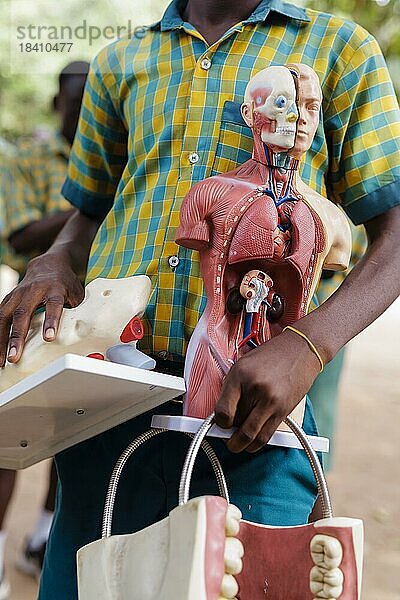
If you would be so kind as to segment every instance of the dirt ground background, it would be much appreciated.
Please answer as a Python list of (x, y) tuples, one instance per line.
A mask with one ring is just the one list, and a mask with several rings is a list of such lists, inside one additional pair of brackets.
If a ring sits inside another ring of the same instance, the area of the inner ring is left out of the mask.
[[(340, 390), (340, 412), (336, 445), (336, 456), (333, 470), (329, 477), (336, 515), (357, 517), (364, 520), (366, 537), (363, 600), (400, 600), (400, 454), (399, 447), (400, 407), (400, 299), (373, 325), (353, 341), (348, 351)], [(33, 580), (17, 572), (14, 567), (15, 557), (36, 517), (45, 491), (48, 465), (43, 463), (21, 472), (7, 520), (8, 539), (6, 571), (12, 586), (11, 600), (36, 600), (37, 586)]]

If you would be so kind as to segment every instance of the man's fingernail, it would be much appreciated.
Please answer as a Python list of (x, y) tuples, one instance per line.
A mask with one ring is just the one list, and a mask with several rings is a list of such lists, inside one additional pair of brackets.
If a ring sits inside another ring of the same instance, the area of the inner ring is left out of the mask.
[(46, 338), (54, 338), (55, 336), (55, 329), (53, 328), (47, 328), (45, 334)]
[(15, 347), (11, 347), (9, 350), (8, 356), (9, 360), (10, 358), (14, 358), (17, 354), (17, 349)]

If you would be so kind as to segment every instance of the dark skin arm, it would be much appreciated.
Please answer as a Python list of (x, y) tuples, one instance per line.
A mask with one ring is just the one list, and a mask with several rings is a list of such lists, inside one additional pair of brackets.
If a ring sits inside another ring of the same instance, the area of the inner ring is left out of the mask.
[[(319, 361), (306, 342), (294, 332), (288, 330), (245, 355), (232, 368), (226, 378), (216, 409), (216, 421), (221, 427), (228, 428), (237, 425), (239, 430), (228, 441), (228, 447), (236, 453), (245, 449), (253, 453), (266, 444), (283, 419), (292, 411), (308, 391), (320, 370)], [(400, 280), (397, 267), (400, 263), (400, 205), (364, 224), (370, 241), (365, 255), (338, 290), (319, 308), (297, 322), (295, 327), (307, 335), (318, 349), (325, 363), (329, 362), (342, 347), (384, 312), (400, 293)]]
[(63, 306), (75, 307), (84, 299), (84, 291), (81, 281), (85, 276), (90, 249), (101, 221), (76, 212), (70, 218), (52, 245), (46, 253), (30, 261), (24, 279), (3, 301), (0, 306), (0, 366), (4, 366), (8, 350), (9, 362), (17, 362), (21, 356), (32, 315), (38, 307), (45, 305), (46, 309), (43, 331), (43, 336), (46, 341), (52, 341), (56, 337)]
[(31, 223), (19, 230), (13, 233), (9, 236), (8, 241), (17, 254), (27, 254), (33, 252), (44, 252), (49, 248), (70, 217), (74, 214), (75, 210), (72, 210), (60, 212)]

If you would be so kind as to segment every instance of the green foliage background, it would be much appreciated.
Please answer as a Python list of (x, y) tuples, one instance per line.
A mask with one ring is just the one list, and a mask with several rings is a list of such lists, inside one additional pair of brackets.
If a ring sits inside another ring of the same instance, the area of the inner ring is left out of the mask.
[[(13, 140), (22, 135), (28, 135), (39, 125), (54, 125), (54, 117), (51, 112), (51, 100), (57, 89), (57, 73), (70, 61), (76, 58), (90, 60), (93, 56), (106, 41), (102, 40), (91, 46), (83, 42), (79, 48), (79, 54), (35, 53), (28, 55), (17, 56), (16, 28), (18, 24), (26, 22), (33, 10), (42, 17), (42, 22), (62, 24), (78, 23), (83, 18), (94, 24), (125, 23), (129, 18), (135, 26), (152, 23), (160, 17), (168, 1), (164, 0), (65, 0), (59, 3), (51, 0), (25, 0), (0, 0), (0, 136), (9, 140)], [(400, 92), (400, 0), (325, 0), (297, 0), (297, 4), (343, 16), (359, 23), (375, 35), (380, 43), (388, 62), (396, 88)]]

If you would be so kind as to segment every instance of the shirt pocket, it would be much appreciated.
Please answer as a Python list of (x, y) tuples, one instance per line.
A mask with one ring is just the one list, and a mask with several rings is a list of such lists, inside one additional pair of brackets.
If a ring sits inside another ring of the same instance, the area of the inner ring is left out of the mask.
[(211, 176), (231, 171), (251, 158), (253, 147), (253, 137), (251, 128), (245, 122), (241, 114), (241, 103), (230, 101), (225, 101), (223, 109), (219, 136), (211, 172)]

